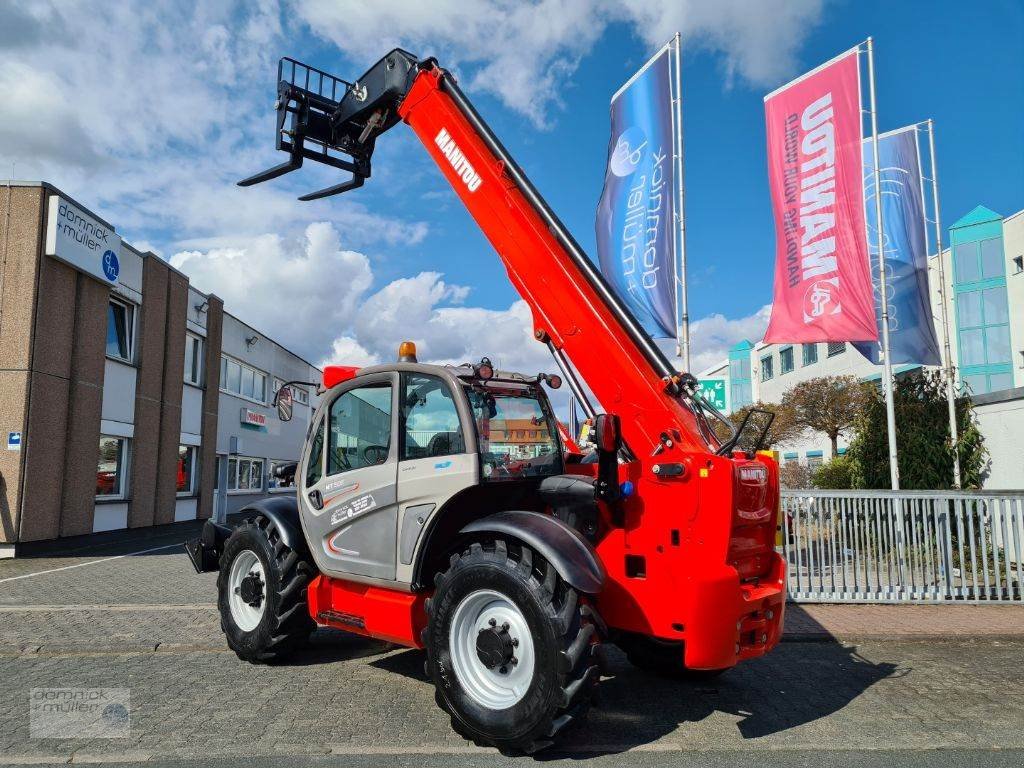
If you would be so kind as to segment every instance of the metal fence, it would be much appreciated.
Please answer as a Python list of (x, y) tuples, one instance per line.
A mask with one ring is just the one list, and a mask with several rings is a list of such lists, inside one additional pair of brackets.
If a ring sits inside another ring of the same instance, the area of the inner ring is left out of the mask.
[(924, 492), (793, 490), (782, 492), (782, 544), (788, 564), (789, 599), (801, 602), (1024, 602), (1024, 492)]

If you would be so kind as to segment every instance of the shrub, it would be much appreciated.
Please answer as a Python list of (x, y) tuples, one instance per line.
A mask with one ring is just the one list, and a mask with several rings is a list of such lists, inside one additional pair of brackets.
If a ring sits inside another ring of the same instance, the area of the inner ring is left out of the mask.
[(811, 476), (811, 482), (815, 488), (826, 489), (847, 490), (853, 487), (852, 469), (851, 462), (847, 456), (840, 455), (817, 468)]

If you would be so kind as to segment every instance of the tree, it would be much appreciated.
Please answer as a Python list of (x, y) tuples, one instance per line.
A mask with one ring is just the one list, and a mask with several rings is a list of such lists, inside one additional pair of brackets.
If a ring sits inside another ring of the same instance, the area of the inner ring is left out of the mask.
[[(901, 488), (909, 490), (936, 490), (953, 488), (953, 468), (954, 448), (950, 440), (945, 379), (943, 372), (923, 371), (897, 378), (894, 385), (894, 405)], [(885, 401), (881, 392), (874, 391), (862, 417), (858, 422), (855, 436), (846, 454), (850, 460), (853, 485), (860, 488), (890, 488), (890, 475)], [(988, 456), (969, 395), (964, 395), (956, 401), (962, 488), (981, 488)]]
[(838, 456), (838, 436), (852, 429), (868, 404), (872, 387), (851, 376), (830, 376), (814, 378), (796, 384), (783, 395), (782, 406), (792, 410), (794, 422), (800, 429), (809, 429), (825, 433), (831, 441), (831, 458)]
[[(738, 428), (751, 410), (768, 411), (774, 413), (775, 417), (769, 429), (765, 442), (765, 448), (769, 448), (789, 441), (799, 436), (804, 429), (795, 423), (794, 414), (792, 409), (782, 404), (767, 404), (759, 402), (742, 407), (728, 416), (729, 420)], [(730, 438), (729, 430), (720, 422), (715, 421), (715, 432), (720, 440), (724, 441)]]

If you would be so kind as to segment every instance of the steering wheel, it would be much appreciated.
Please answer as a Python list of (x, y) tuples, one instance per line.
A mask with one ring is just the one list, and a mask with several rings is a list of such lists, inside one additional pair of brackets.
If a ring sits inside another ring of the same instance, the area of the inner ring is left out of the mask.
[(380, 464), (386, 461), (389, 451), (388, 446), (376, 445), (367, 445), (361, 451), (361, 456), (367, 465), (375, 465)]

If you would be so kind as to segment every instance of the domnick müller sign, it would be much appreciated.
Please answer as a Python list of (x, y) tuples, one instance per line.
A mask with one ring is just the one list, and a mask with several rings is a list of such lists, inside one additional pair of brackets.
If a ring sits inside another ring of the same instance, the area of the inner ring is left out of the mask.
[(111, 227), (98, 221), (61, 196), (51, 194), (49, 201), (46, 247), (46, 254), (54, 257), (81, 271), (109, 284), (116, 284), (120, 273), (120, 261), (121, 239)]

